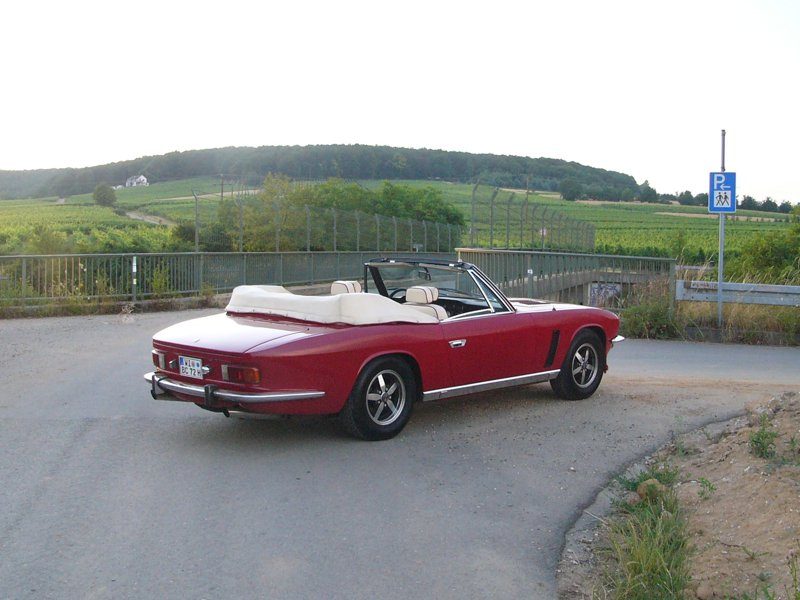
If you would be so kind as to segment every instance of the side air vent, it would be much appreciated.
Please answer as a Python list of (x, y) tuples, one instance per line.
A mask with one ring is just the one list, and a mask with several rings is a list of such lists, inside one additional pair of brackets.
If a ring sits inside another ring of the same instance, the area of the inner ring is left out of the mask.
[(560, 330), (554, 330), (552, 334), (550, 346), (546, 360), (544, 367), (548, 367), (552, 365), (556, 354), (560, 337)]

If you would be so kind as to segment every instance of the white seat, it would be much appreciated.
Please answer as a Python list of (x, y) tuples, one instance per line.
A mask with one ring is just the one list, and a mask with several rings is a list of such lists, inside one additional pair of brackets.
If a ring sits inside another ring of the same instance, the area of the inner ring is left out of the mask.
[(406, 291), (406, 301), (404, 306), (435, 316), (440, 321), (448, 318), (448, 314), (444, 308), (434, 303), (438, 298), (438, 288), (430, 286), (411, 286)]
[(350, 293), (360, 293), (362, 290), (361, 284), (357, 281), (336, 280), (331, 285), (331, 295)]

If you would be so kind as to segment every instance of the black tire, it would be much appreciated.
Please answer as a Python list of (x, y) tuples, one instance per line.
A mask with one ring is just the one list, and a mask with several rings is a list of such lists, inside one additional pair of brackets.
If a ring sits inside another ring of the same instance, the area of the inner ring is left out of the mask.
[(414, 402), (418, 396), (418, 383), (409, 365), (401, 359), (393, 357), (375, 359), (362, 370), (346, 403), (340, 414), (340, 420), (347, 431), (354, 436), (366, 440), (383, 440), (392, 438), (402, 430), (410, 418)]
[(563, 399), (570, 400), (580, 400), (590, 397), (597, 389), (602, 379), (606, 363), (605, 349), (598, 335), (590, 330), (582, 330), (574, 339), (565, 358), (558, 376), (550, 381), (551, 386), (556, 395)]

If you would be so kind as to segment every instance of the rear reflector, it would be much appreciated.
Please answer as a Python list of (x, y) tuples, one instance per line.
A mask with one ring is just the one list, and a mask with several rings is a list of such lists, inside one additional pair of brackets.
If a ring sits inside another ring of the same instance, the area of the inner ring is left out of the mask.
[(256, 384), (260, 383), (260, 373), (258, 369), (254, 367), (247, 367), (231, 365), (222, 365), (221, 369), (223, 380), (235, 383), (244, 384)]
[(164, 353), (154, 350), (152, 352), (152, 358), (153, 364), (157, 367), (161, 369), (166, 369), (166, 358)]

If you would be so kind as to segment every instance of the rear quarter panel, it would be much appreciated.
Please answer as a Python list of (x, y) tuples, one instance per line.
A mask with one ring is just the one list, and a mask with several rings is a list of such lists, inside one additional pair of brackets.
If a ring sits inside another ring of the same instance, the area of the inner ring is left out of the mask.
[(257, 347), (250, 352), (250, 358), (261, 368), (263, 386), (270, 390), (316, 389), (325, 391), (325, 398), (301, 403), (291, 402), (262, 405), (263, 409), (271, 412), (289, 414), (337, 413), (342, 409), (360, 371), (373, 359), (387, 355), (400, 355), (411, 358), (419, 367), (423, 388), (430, 389), (446, 386), (451, 377), (440, 324), (390, 324), (344, 327), (314, 336), (310, 336), (261, 349)]

